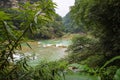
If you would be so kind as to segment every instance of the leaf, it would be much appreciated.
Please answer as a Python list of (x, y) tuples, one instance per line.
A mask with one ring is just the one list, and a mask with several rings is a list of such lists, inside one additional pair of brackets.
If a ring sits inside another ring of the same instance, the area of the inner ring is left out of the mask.
[(114, 74), (114, 79), (116, 80), (120, 80), (120, 70), (119, 68), (116, 72), (115, 76)]
[(9, 20), (10, 18), (10, 16), (4, 12), (2, 11), (0, 11), (0, 20)]
[(20, 80), (24, 80), (24, 78), (28, 75), (30, 75), (30, 73), (27, 73), (22, 75), (17, 79)]
[(118, 59), (120, 59), (120, 56), (117, 56), (113, 58), (106, 62), (101, 68), (102, 69), (112, 62)]
[(4, 21), (3, 22), (5, 26), (4, 26), (8, 34), (8, 35), (12, 36), (15, 40), (17, 40), (16, 36), (13, 34), (11, 29), (7, 23), (8, 22)]
[(32, 48), (30, 44), (26, 42), (27, 46), (32, 49)]

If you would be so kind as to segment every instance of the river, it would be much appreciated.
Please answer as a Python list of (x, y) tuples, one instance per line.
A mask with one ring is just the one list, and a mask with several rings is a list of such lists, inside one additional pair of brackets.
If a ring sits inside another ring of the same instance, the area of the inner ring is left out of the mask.
[[(67, 53), (66, 51), (68, 46), (72, 43), (71, 40), (61, 39), (56, 39), (54, 40), (46, 40), (34, 41), (28, 42), (31, 48), (30, 48), (25, 44), (26, 43), (22, 44), (23, 48), (22, 52), (26, 54), (25, 55), (30, 57), (32, 59), (27, 63), (30, 65), (34, 67), (35, 66), (39, 64), (41, 60), (44, 61), (42, 60), (49, 61), (56, 61), (61, 59), (65, 57), (66, 55), (67, 57)], [(82, 75), (74, 73), (72, 74), (71, 74), (64, 76), (67, 78), (64, 80), (100, 80), (99, 77), (96, 76)]]
[(63, 58), (67, 55), (67, 51), (66, 53), (67, 47), (71, 44), (71, 40), (65, 39), (54, 39), (50, 40), (47, 40), (33, 41), (27, 43), (29, 44), (31, 48), (28, 47), (27, 44), (23, 43), (25, 44), (22, 44), (23, 48), (22, 49), (23, 53), (25, 53), (25, 55), (30, 57), (31, 58), (30, 63), (30, 65), (34, 66), (38, 64), (41, 60), (50, 61), (55, 61), (59, 60)]

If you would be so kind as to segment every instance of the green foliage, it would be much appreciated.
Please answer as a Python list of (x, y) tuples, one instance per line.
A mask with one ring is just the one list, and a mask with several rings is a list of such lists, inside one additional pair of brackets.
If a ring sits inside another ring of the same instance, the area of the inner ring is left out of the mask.
[[(0, 21), (7, 20), (11, 19), (10, 18), (9, 14), (5, 13), (4, 11), (0, 11)], [(3, 16), (4, 16), (4, 17), (3, 18)]]
[(60, 80), (64, 77), (64, 73), (63, 72), (67, 64), (67, 63), (63, 61), (61, 62), (49, 62), (41, 61), (37, 66), (33, 67), (27, 66), (27, 70), (26, 70), (23, 68), (24, 69), (20, 68), (19, 68), (17, 72), (18, 74), (19, 72), (18, 77), (17, 77), (14, 79), (21, 80)]
[[(106, 69), (101, 71), (98, 70), (98, 74), (100, 71), (101, 73), (102, 80), (109, 80), (113, 79), (113, 75), (115, 74), (116, 70), (120, 64), (119, 62), (120, 48), (120, 36), (119, 38), (120, 32), (120, 13), (120, 1), (118, 0), (105, 0), (107, 1), (101, 0), (76, 0), (75, 4), (76, 5), (71, 8), (72, 17), (78, 25), (83, 24), (85, 28), (86, 28), (99, 40), (95, 45), (97, 46), (92, 46), (90, 47), (93, 52), (92, 53), (94, 53), (92, 57), (91, 56), (87, 56), (86, 61), (87, 63), (87, 61), (93, 65), (94, 65), (93, 62), (95, 63), (97, 61), (95, 60), (100, 60), (100, 62), (98, 61), (99, 64), (95, 65), (98, 66), (99, 67), (103, 65), (103, 67)], [(87, 53), (91, 53), (88, 49), (86, 49)], [(86, 53), (82, 53), (83, 56)], [(113, 65), (115, 66), (114, 68), (112, 67)], [(79, 53), (80, 51), (76, 52)], [(102, 62), (102, 65), (98, 65), (101, 64)], [(78, 60), (81, 61), (81, 60), (82, 59)], [(80, 58), (82, 58), (81, 56)], [(84, 61), (83, 62), (84, 64)]]
[(120, 56), (117, 56), (107, 61), (101, 68), (101, 69), (105, 67), (116, 60), (120, 59)]
[(65, 76), (62, 76), (65, 74), (63, 72), (66, 66), (66, 63), (64, 62), (47, 62), (49, 63), (45, 62), (41, 62), (43, 63), (40, 63), (40, 65), (38, 65), (34, 68), (36, 69), (31, 70), (32, 74), (31, 72), (31, 78), (29, 79), (37, 80), (41, 80), (39, 79), (44, 80), (61, 80), (61, 78)]
[(113, 80), (114, 79), (114, 75), (116, 72), (118, 67), (114, 66), (112, 66), (102, 69), (98, 69), (97, 72), (97, 76), (98, 74), (101, 78), (101, 80)]
[(70, 14), (72, 13), (70, 12), (63, 18), (64, 28), (65, 32), (75, 33), (84, 32), (85, 32), (85, 29), (84, 29), (82, 24), (80, 25), (75, 24), (73, 19), (72, 19)]
[(72, 16), (73, 14), (73, 19), (77, 20), (76, 21), (76, 23), (80, 24), (81, 23), (85, 25), (88, 29), (92, 30), (93, 34), (97, 37), (100, 38), (100, 46), (101, 44), (102, 51), (104, 51), (104, 55), (105, 55), (107, 59), (109, 59), (115, 56), (119, 55), (120, 50), (119, 48), (120, 38), (118, 36), (120, 33), (119, 29), (120, 31), (119, 24), (120, 14), (119, 7), (118, 5), (120, 4), (119, 0), (107, 0), (105, 1), (101, 0), (95, 1), (97, 0), (85, 0), (87, 1), (81, 0), (77, 0), (75, 4), (75, 6), (73, 6), (71, 12), (73, 13)]
[(120, 30), (119, 26), (119, 22), (120, 16), (119, 6), (118, 6), (120, 3), (118, 0), (113, 1), (111, 0), (107, 0), (107, 1), (102, 3), (98, 3), (92, 7), (90, 11), (92, 15), (91, 16), (90, 18), (94, 21), (97, 21), (98, 25), (100, 24), (100, 26), (97, 26), (97, 30), (99, 29), (101, 30), (100, 34), (101, 32), (100, 38), (101, 46), (103, 49), (103, 50), (106, 54), (105, 53), (106, 58), (110, 59), (114, 57), (114, 56), (118, 56), (120, 53), (119, 48), (120, 38), (117, 36), (120, 35), (119, 29)]
[[(13, 80), (13, 79), (17, 79), (18, 80), (19, 76), (22, 76), (22, 73), (27, 70), (28, 65), (27, 65), (26, 61), (28, 60), (26, 58), (21, 58), (19, 61), (14, 61), (14, 63), (11, 61), (11, 59), (9, 59), (9, 61), (7, 63), (4, 63), (4, 65), (7, 65), (3, 67), (2, 69), (0, 69), (0, 78), (1, 80)], [(1, 61), (2, 62), (2, 61)], [(1, 63), (2, 64), (2, 63)], [(2, 67), (2, 66), (1, 67)]]
[(88, 22), (88, 16), (89, 18), (88, 14), (89, 16), (88, 10), (92, 7), (90, 6), (94, 5), (93, 1), (95, 0), (76, 0), (75, 3), (75, 5), (71, 7), (71, 11), (70, 11), (73, 21), (74, 19), (74, 24), (75, 22), (78, 26), (83, 25), (84, 28), (89, 30), (91, 29), (87, 27), (89, 26), (90, 28), (90, 23), (86, 22), (87, 20)]
[(43, 38), (44, 39), (50, 38), (61, 37), (63, 34), (63, 27), (62, 20), (61, 16), (60, 16), (57, 14), (56, 13), (53, 17), (53, 20), (49, 22), (49, 23), (44, 26), (39, 27), (37, 30), (39, 32), (35, 33), (34, 38), (37, 39)]
[(18, 36), (19, 32), (15, 32), (17, 33), (15, 34), (14, 28), (9, 25), (6, 21), (3, 21), (2, 24), (4, 24), (0, 26), (1, 27), (1, 31), (0, 32), (1, 32), (0, 36), (1, 34), (0, 43), (1, 43), (0, 46), (0, 61), (1, 59), (0, 69), (4, 69), (5, 67), (9, 66), (9, 58), (11, 60), (12, 59), (13, 61), (13, 54), (16, 52), (13, 50), (17, 49), (18, 46), (20, 46), (21, 37)]
[[(31, 75), (28, 74), (32, 72), (30, 72), (28, 71), (32, 68), (27, 65), (27, 61), (26, 58), (21, 58), (20, 60), (16, 61), (13, 55), (17, 53), (16, 50), (20, 50), (21, 48), (21, 44), (24, 40), (24, 36), (29, 34), (27, 33), (30, 32), (35, 32), (36, 28), (40, 28), (38, 27), (48, 24), (46, 23), (52, 20), (52, 15), (54, 15), (54, 2), (53, 4), (51, 0), (42, 0), (35, 5), (35, 4), (26, 3), (26, 4), (21, 6), (16, 12), (21, 13), (18, 15), (14, 15), (16, 19), (21, 20), (17, 27), (16, 25), (15, 27), (13, 19), (10, 18), (13, 18), (13, 14), (11, 12), (11, 15), (7, 13), (3, 12), (5, 11), (0, 11), (0, 37), (1, 35), (0, 40), (0, 80), (28, 80), (28, 78), (31, 79)], [(51, 71), (49, 74), (49, 80), (50, 80), (50, 78), (53, 79), (53, 77), (51, 73), (50, 75)], [(48, 76), (47, 74), (45, 75), (40, 75), (44, 78), (42, 79), (48, 80), (45, 78), (44, 77)], [(38, 74), (34, 75), (32, 77), (34, 80), (34, 76), (35, 76)], [(52, 66), (50, 65), (45, 68), (48, 70), (47, 67)], [(35, 72), (38, 73), (40, 72)], [(30, 33), (29, 35), (31, 35)], [(20, 54), (19, 52), (18, 54)], [(40, 80), (39, 78), (38, 80)], [(56, 72), (57, 74), (57, 71)], [(30, 77), (27, 77), (28, 76)]]
[(37, 66), (33, 67), (29, 66), (27, 62), (28, 62), (29, 58), (28, 60), (24, 58), (25, 59), (19, 60), (21, 61), (15, 62), (17, 63), (13, 65), (12, 63), (10, 67), (6, 67), (6, 69), (0, 71), (0, 79), (3, 80), (1, 79), (8, 80), (14, 80), (12, 79), (19, 80), (62, 80), (60, 79), (64, 78), (64, 71), (67, 65), (67, 63), (63, 61), (51, 62), (49, 62), (41, 61)]
[[(96, 46), (97, 40), (93, 38), (88, 37), (85, 35), (79, 36), (81, 35), (74, 37), (72, 40), (72, 45), (69, 46), (68, 51), (69, 51), (69, 55), (68, 60), (71, 62), (76, 62), (84, 64), (89, 64), (89, 66), (95, 66), (93, 67), (97, 66), (97, 64), (99, 64), (100, 61), (101, 63), (101, 60), (99, 60), (103, 57), (101, 56), (102, 57), (97, 57), (100, 55), (95, 53), (97, 52), (94, 50), (93, 50)], [(98, 62), (99, 63), (97, 63), (95, 62)], [(93, 65), (94, 63), (95, 65)]]
[(38, 1), (31, 4), (31, 2), (27, 2), (23, 4), (20, 4), (20, 5), (19, 9), (8, 9), (4, 10), (5, 12), (10, 14), (12, 18), (12, 21), (15, 27), (19, 30), (23, 30), (25, 27), (30, 26), (30, 25), (27, 24), (31, 24), (31, 27), (30, 28), (27, 32), (25, 36), (31, 39), (38, 39), (45, 38), (43, 39), (50, 38), (61, 37), (63, 34), (62, 26), (63, 27), (62, 23), (62, 19), (59, 15), (54, 12), (55, 10), (54, 11), (55, 4), (51, 2), (51, 0), (46, 2), (44, 1)]
[(76, 64), (78, 63), (71, 63), (73, 64), (69, 64), (68, 67), (73, 67), (77, 68), (79, 72), (83, 72), (81, 74), (89, 72), (90, 69), (91, 71), (91, 68), (86, 65)]
[[(111, 79), (115, 79), (116, 80), (120, 79), (119, 76), (119, 70), (117, 66), (113, 66), (107, 67), (108, 65), (114, 62), (116, 62), (114, 61), (120, 59), (120, 56), (117, 56), (113, 58), (106, 62), (100, 69), (99, 74), (103, 79), (104, 80), (108, 79), (107, 80)], [(105, 68), (106, 67), (108, 68)], [(118, 69), (118, 70), (117, 71), (117, 69)], [(101, 72), (103, 73), (100, 73)], [(116, 74), (115, 75), (115, 73), (116, 73)]]
[(120, 70), (119, 68), (116, 72), (115, 76), (114, 74), (114, 79), (117, 80), (119, 80), (120, 78)]
[[(20, 6), (20, 10), (19, 11), (20, 13), (16, 18), (20, 20), (21, 19), (23, 21), (20, 25), (20, 27), (24, 26), (28, 26), (26, 25), (32, 23), (34, 27), (38, 26), (36, 27), (38, 28), (43, 25), (47, 22), (51, 20), (52, 19), (52, 15), (55, 14), (53, 8), (55, 7), (53, 3), (52, 4), (51, 0), (48, 1), (47, 2), (45, 1), (40, 1), (36, 3), (32, 4), (31, 4), (28, 2)], [(34, 26), (34, 24), (38, 24), (36, 25)]]

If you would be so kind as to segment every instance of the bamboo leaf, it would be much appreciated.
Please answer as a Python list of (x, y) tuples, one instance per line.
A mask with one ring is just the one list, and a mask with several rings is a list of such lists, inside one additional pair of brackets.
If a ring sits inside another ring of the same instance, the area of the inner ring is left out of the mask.
[(7, 23), (8, 22), (4, 21), (3, 22), (5, 26), (4, 26), (7, 31), (7, 33), (11, 36), (16, 40), (17, 40), (16, 36), (13, 34), (11, 29)]

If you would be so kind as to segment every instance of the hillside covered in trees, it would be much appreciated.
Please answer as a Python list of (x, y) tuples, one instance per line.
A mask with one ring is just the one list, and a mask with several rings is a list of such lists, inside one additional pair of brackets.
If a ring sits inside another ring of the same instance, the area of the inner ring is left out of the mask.
[(86, 32), (86, 31), (82, 24), (80, 25), (79, 25), (74, 22), (76, 21), (72, 19), (71, 12), (67, 13), (67, 14), (63, 19), (64, 28), (65, 32), (70, 33), (75, 33)]

